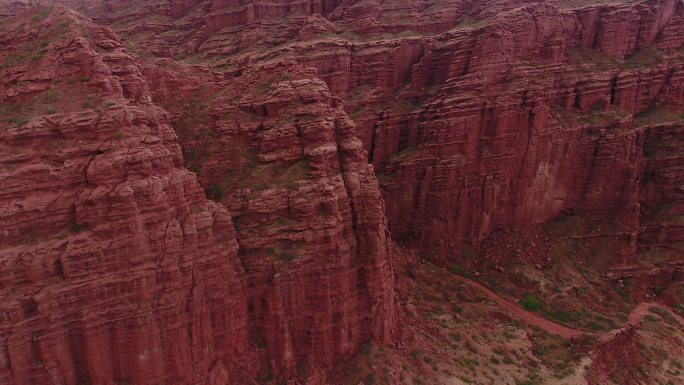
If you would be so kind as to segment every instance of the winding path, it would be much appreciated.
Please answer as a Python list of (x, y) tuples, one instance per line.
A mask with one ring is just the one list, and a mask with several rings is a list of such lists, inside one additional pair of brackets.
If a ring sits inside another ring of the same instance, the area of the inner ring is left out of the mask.
[[(464, 277), (460, 277), (464, 283), (482, 292), (504, 309), (516, 316), (526, 323), (537, 326), (552, 334), (568, 339), (576, 338), (584, 334), (598, 334), (593, 332), (587, 332), (570, 328), (552, 321), (537, 314), (526, 310), (514, 303), (506, 299), (487, 287), (477, 282)], [(655, 302), (641, 302), (629, 314), (627, 324), (633, 326), (637, 326), (648, 313), (650, 308), (654, 306), (663, 307), (663, 305)]]
[(535, 313), (526, 310), (513, 303), (497, 294), (492, 290), (481, 284), (472, 280), (462, 277), (463, 281), (470, 286), (475, 288), (481, 291), (489, 298), (493, 300), (500, 306), (509, 312), (521, 319), (526, 323), (540, 327), (550, 333), (555, 334), (563, 338), (570, 339), (574, 338), (586, 333), (582, 331), (570, 328), (557, 323), (543, 317)]
[(634, 326), (638, 325), (644, 317), (648, 314), (649, 308), (655, 306), (659, 306), (659, 304), (654, 302), (642, 302), (637, 305), (630, 313), (628, 319), (628, 324)]

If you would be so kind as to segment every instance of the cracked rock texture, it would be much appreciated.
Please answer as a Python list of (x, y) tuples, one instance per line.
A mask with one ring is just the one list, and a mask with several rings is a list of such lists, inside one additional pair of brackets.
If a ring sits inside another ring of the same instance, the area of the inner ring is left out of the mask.
[[(428, 3), (396, 2), (323, 3), (309, 7), (308, 3), (268, 3), (199, 2), (185, 5), (181, 13), (165, 11), (177, 2), (130, 6), (118, 11), (94, 10), (90, 14), (129, 37), (141, 53), (158, 57), (173, 57), (187, 63), (201, 63), (229, 78), (242, 78), (263, 67), (279, 73), (295, 65), (308, 68), (310, 76), (324, 81), (352, 120), (380, 182), (392, 239), (442, 263), (476, 248), (495, 230), (519, 229), (546, 222), (564, 212), (595, 218), (608, 218), (635, 229), (634, 239), (649, 238), (654, 225), (646, 225), (642, 185), (647, 178), (641, 165), (654, 162), (644, 157), (644, 138), (659, 139), (658, 124), (680, 122), (684, 95), (683, 44), (684, 4), (676, 0), (651, 0), (622, 3), (570, 1), (465, 1), (445, 0)], [(259, 16), (244, 18), (244, 11), (269, 8)], [(682, 234), (679, 225), (668, 231)]]
[[(145, 71), (112, 30), (92, 24), (86, 17), (60, 6), (50, 9), (33, 9), (2, 25), (2, 82), (0, 90), (4, 118), (0, 132), (1, 193), (0, 272), (0, 382), (4, 384), (207, 384), (249, 383), (260, 378), (300, 378), (311, 383), (325, 383), (325, 371), (340, 357), (348, 356), (372, 338), (382, 343), (391, 343), (394, 325), (392, 265), (388, 253), (384, 207), (372, 169), (351, 122), (323, 82), (306, 78), (278, 83), (267, 96), (240, 99), (234, 107), (254, 116), (254, 123), (211, 121), (222, 136), (213, 139), (229, 147), (226, 158), (248, 162), (249, 182), (262, 177), (279, 178), (280, 186), (266, 189), (259, 184), (234, 190), (217, 203), (206, 199), (195, 174), (185, 169), (179, 139), (169, 123), (178, 119), (153, 103), (150, 87), (170, 86), (175, 79)], [(287, 104), (302, 120), (286, 122), (273, 109)], [(223, 173), (229, 164), (212, 164), (210, 158), (205, 165)], [(208, 188), (206, 194), (214, 198), (218, 192)]]
[(326, 384), (327, 371), (371, 340), (392, 345), (398, 332), (391, 242), (399, 243), (421, 256), (446, 265), (467, 258), (495, 233), (530, 230), (563, 214), (619, 224), (625, 244), (604, 257), (608, 280), (633, 279), (646, 287), (674, 283), (662, 296), (669, 304), (680, 302), (684, 222), (683, 171), (684, 108), (684, 4), (679, 0), (611, 2), (573, 0), (393, 1), (72, 0), (42, 1), (53, 8), (33, 7), (33, 1), (0, 0), (0, 95), (3, 117), (0, 131), (1, 231), (0, 243), (0, 382), (12, 384), (212, 384), (297, 381), (308, 384)]

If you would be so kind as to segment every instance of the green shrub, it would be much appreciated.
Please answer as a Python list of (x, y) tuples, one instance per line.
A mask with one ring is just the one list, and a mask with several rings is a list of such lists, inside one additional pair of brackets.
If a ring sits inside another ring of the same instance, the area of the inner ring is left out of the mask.
[(283, 252), (278, 255), (278, 258), (284, 261), (291, 261), (295, 259), (297, 257), (291, 252)]
[(60, 97), (59, 91), (55, 89), (52, 89), (44, 93), (43, 99), (44, 103), (54, 103), (58, 101)]
[(369, 356), (371, 352), (372, 348), (372, 345), (369, 341), (361, 346), (361, 353), (365, 356)]
[(606, 329), (605, 326), (593, 320), (590, 320), (585, 323), (585, 325), (586, 327), (592, 330), (593, 330), (597, 331)]
[(470, 341), (466, 341), (465, 347), (472, 353), (477, 353), (478, 351), (478, 350)]
[(547, 317), (562, 323), (569, 323), (578, 322), (579, 320), (578, 314), (575, 312), (571, 312), (561, 308), (558, 307), (550, 309), (545, 309), (543, 314)]
[(654, 125), (676, 121), (683, 119), (684, 115), (675, 110), (665, 107), (660, 107), (658, 108), (652, 108), (638, 114), (634, 117), (634, 124), (639, 127), (644, 126)]
[(44, 55), (46, 51), (45, 49), (38, 49), (27, 43), (20, 47), (19, 51), (10, 53), (12, 54), (6, 56), (2, 64), (2, 67), (9, 67), (29, 62), (40, 60)]
[(277, 247), (268, 247), (264, 250), (270, 255), (273, 256), (279, 260), (282, 261), (293, 261), (296, 257), (296, 256), (293, 252), (285, 250), (283, 250)]
[(24, 117), (14, 117), (6, 120), (10, 123), (13, 123), (15, 126), (20, 127), (25, 125), (29, 122), (28, 118)]
[(520, 301), (521, 306), (525, 309), (529, 311), (536, 311), (538, 310), (542, 307), (538, 298), (532, 295), (525, 295)]
[(648, 46), (633, 53), (627, 55), (624, 60), (624, 64), (626, 68), (631, 69), (643, 68), (647, 68), (654, 65), (659, 62), (663, 61), (664, 58), (662, 52), (653, 46)]
[(215, 184), (211, 185), (205, 189), (205, 192), (208, 198), (216, 202), (220, 202), (224, 194), (224, 193), (220, 186), (219, 186)]
[(40, 9), (36, 14), (35, 14), (31, 16), (30, 21), (32, 24), (37, 23), (45, 19), (51, 13), (52, 9), (52, 7), (48, 7)]

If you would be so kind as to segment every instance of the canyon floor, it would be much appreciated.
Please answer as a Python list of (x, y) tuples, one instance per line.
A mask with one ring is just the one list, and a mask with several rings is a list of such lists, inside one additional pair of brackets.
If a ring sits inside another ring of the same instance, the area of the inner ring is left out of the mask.
[[(407, 264), (406, 275), (399, 280), (399, 295), (406, 311), (402, 321), (404, 328), (397, 347), (386, 347), (370, 344), (363, 348), (350, 365), (344, 364), (336, 369), (333, 384), (557, 384), (617, 383), (678, 384), (684, 381), (681, 358), (684, 352), (680, 343), (684, 337), (684, 319), (669, 307), (657, 302), (642, 302), (625, 306), (625, 312), (618, 319), (602, 318), (615, 326), (601, 330), (579, 330), (524, 309), (516, 298), (505, 298), (478, 282), (427, 262), (412, 261)], [(576, 309), (552, 309), (552, 311), (572, 312)]]
[[(573, 236), (586, 231), (576, 224), (568, 228), (565, 222), (576, 218), (560, 218), (554, 222), (524, 234), (497, 234), (489, 241), (506, 254), (508, 260), (496, 268), (489, 258), (497, 253), (492, 246), (479, 264), (438, 266), (406, 249), (395, 251), (401, 261), (397, 270), (397, 291), (402, 307), (402, 334), (396, 347), (369, 345), (356, 356), (351, 367), (346, 364), (336, 370), (336, 384), (380, 383), (419, 384), (628, 384), (678, 384), (684, 382), (682, 367), (684, 323), (680, 301), (662, 301), (663, 291), (681, 292), (680, 282), (656, 289), (637, 301), (627, 294), (639, 280), (607, 280), (603, 267), (589, 264), (580, 256), (569, 255), (566, 250), (578, 243), (594, 256), (609, 239), (620, 243), (619, 237), (603, 234), (586, 238)], [(552, 251), (543, 264), (521, 262), (543, 238)], [(521, 239), (529, 248), (511, 248), (512, 239)], [(513, 256), (510, 249), (518, 250)]]

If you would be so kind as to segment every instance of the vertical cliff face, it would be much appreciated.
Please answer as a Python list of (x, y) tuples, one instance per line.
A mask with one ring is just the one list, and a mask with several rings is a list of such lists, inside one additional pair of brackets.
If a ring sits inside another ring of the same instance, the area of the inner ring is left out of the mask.
[[(683, 167), (684, 128), (681, 121), (674, 123), (667, 121), (677, 116), (676, 112), (669, 110), (654, 110), (643, 119), (650, 125), (643, 128), (643, 156), (640, 168), (640, 224), (639, 243), (641, 251), (648, 259), (674, 261), (674, 268), (679, 270), (674, 272), (675, 277), (681, 275), (682, 263), (680, 250), (684, 239), (684, 212), (682, 183), (684, 178)], [(675, 286), (665, 294), (671, 304), (681, 303), (681, 287)]]
[(315, 13), (323, 15), (326, 15), (333, 11), (340, 1), (336, 0), (326, 0), (320, 1), (304, 0), (292, 1), (288, 0), (268, 1), (262, 1), (212, 0), (210, 3), (210, 12), (207, 17), (207, 26), (214, 30), (236, 25), (250, 24), (260, 20), (278, 17), (285, 17), (292, 14), (296, 14), (311, 15)]
[(1, 162), (2, 166), (2, 213), (0, 291), (3, 299), (0, 326), (0, 378), (4, 384), (143, 383), (205, 383), (210, 376), (230, 376), (227, 371), (249, 363), (245, 283), (229, 211), (213, 202), (207, 202), (193, 174), (183, 169), (180, 148), (163, 110), (153, 105), (139, 67), (110, 29), (95, 26), (71, 10), (37, 10), (4, 26), (3, 37)]
[[(9, 384), (133, 383), (138, 384), (210, 384), (247, 383), (260, 379), (325, 381), (325, 371), (340, 357), (349, 356), (371, 338), (389, 343), (395, 326), (392, 267), (387, 245), (384, 209), (376, 181), (354, 127), (324, 83), (304, 78), (280, 82), (267, 94), (247, 95), (224, 110), (210, 103), (211, 129), (190, 141), (189, 135), (207, 127), (191, 120), (203, 117), (181, 108), (172, 116), (152, 102), (148, 74), (161, 102), (181, 94), (162, 92), (164, 85), (182, 88), (185, 75), (151, 66), (145, 73), (110, 29), (93, 25), (88, 19), (66, 8), (37, 8), (3, 25), (1, 94), (3, 113), (0, 154), (2, 163), (0, 291), (3, 301), (0, 323), (0, 381)], [(178, 125), (188, 165), (194, 167), (193, 151), (226, 145), (198, 168), (205, 192), (194, 175), (184, 168), (182, 151), (172, 125)], [(202, 89), (212, 91), (229, 83), (215, 79)], [(298, 115), (296, 124), (278, 110), (284, 106)], [(221, 180), (216, 173), (239, 173), (240, 179)], [(250, 123), (229, 117), (241, 113), (253, 118)], [(235, 89), (220, 96), (232, 100), (241, 94)], [(197, 74), (193, 80), (208, 81)]]
[[(143, 51), (203, 64), (236, 77), (266, 63), (291, 62), (316, 69), (314, 76), (326, 82), (352, 119), (380, 179), (380, 187), (388, 204), (387, 215), (393, 238), (439, 260), (461, 254), (465, 248), (475, 247), (497, 229), (522, 228), (549, 220), (564, 211), (595, 218), (611, 218), (624, 225), (639, 229), (642, 199), (640, 192), (644, 125), (639, 115), (664, 108), (679, 111), (683, 102), (682, 33), (684, 6), (677, 0), (660, 0), (618, 4), (613, 3), (576, 6), (571, 2), (439, 2), (432, 5), (384, 3), (340, 4), (324, 17), (306, 12), (285, 15), (280, 13), (249, 22), (240, 18), (216, 26), (211, 20), (220, 12), (245, 11), (244, 6), (230, 8), (227, 3), (202, 3), (191, 9), (181, 25), (170, 19), (141, 24), (144, 15), (160, 16), (151, 9), (109, 16), (106, 20), (133, 37)], [(164, 37), (151, 36), (151, 32), (164, 30)]]
[(230, 208), (238, 232), (239, 250), (248, 283), (249, 335), (255, 341), (264, 364), (276, 358), (276, 367), (282, 371), (305, 370), (308, 365), (331, 368), (337, 357), (350, 355), (372, 337), (381, 341), (390, 341), (394, 332), (393, 272), (389, 252), (384, 207), (372, 167), (366, 163), (366, 153), (356, 135), (353, 123), (342, 110), (339, 99), (333, 96), (322, 81), (312, 78), (310, 69), (298, 66), (284, 67), (276, 65), (256, 69), (250, 74), (226, 80), (212, 72), (198, 73), (196, 69), (150, 66), (146, 72), (154, 85), (156, 101), (174, 111), (172, 123), (179, 133), (189, 167), (197, 172), (210, 197)]
[[(639, 228), (642, 171), (643, 131), (649, 123), (640, 117), (682, 107), (681, 44), (661, 32), (680, 24), (684, 10), (680, 2), (668, 1), (635, 5), (598, 6), (564, 13), (552, 6), (523, 7), (497, 16), (481, 29), (441, 35), (433, 44), (440, 49), (428, 47), (419, 63), (413, 66), (412, 86), (417, 89), (436, 86), (440, 89), (413, 110), (390, 108), (372, 128), (372, 159), (381, 176), (386, 200), (398, 203), (387, 208), (392, 235), (437, 257), (460, 255), (465, 245), (476, 245), (495, 229), (521, 228), (546, 221), (567, 210), (594, 218), (611, 218), (634, 228)], [(443, 83), (433, 74), (445, 73)], [(676, 112), (666, 119), (681, 119)]]
[[(664, 287), (681, 278), (684, 105), (684, 3), (674, 0), (652, 0), (575, 6), (573, 1), (439, 1), (435, 3), (375, 1), (136, 1), (60, 0), (51, 8), (34, 7), (31, 1), (0, 1), (0, 182), (0, 382), (11, 384), (218, 384), (297, 381), (308, 384), (326, 384), (329, 369), (371, 340), (391, 344), (398, 332), (390, 238), (439, 263), (468, 257), (482, 243), (499, 263), (509, 257), (523, 233), (546, 244), (530, 247), (529, 261), (550, 261), (552, 239), (538, 238), (540, 226), (565, 213), (585, 217), (565, 223), (616, 222), (621, 231), (604, 234), (596, 224), (568, 233), (571, 240), (595, 231), (613, 240), (581, 256), (593, 259), (601, 251), (600, 279), (635, 278), (629, 294), (640, 301), (654, 285), (663, 286), (662, 298), (674, 304), (682, 301), (681, 283)], [(608, 351), (596, 363), (607, 376), (612, 351)], [(93, 21), (59, 4), (65, 4), (93, 16)], [(616, 346), (638, 347), (633, 336)], [(602, 308), (585, 293), (583, 304)]]

